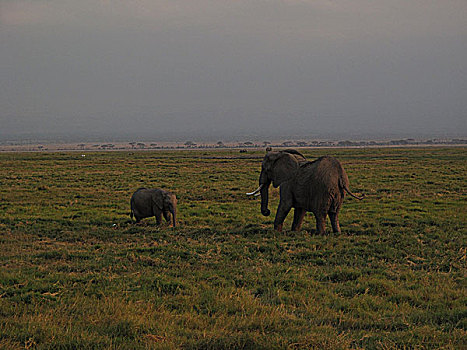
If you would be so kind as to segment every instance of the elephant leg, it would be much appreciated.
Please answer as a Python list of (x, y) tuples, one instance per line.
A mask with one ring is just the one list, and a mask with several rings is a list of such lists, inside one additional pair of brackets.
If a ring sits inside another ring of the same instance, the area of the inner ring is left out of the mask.
[(331, 222), (332, 228), (334, 233), (339, 233), (341, 232), (338, 217), (338, 212), (333, 213), (331, 212), (328, 213)]
[(132, 209), (132, 213), (130, 215), (131, 218), (135, 217), (134, 218), (136, 223), (139, 223), (141, 219), (141, 218), (136, 211)]
[(159, 225), (161, 224), (162, 220), (162, 212), (160, 210), (156, 210), (155, 213), (156, 224)]
[(305, 209), (301, 208), (295, 208), (294, 211), (294, 216), (292, 226), (292, 231), (299, 231), (301, 227), (304, 217), (306, 213)]
[(318, 234), (323, 235), (325, 234), (325, 225), (326, 213), (314, 213), (316, 220), (316, 229)]
[(292, 199), (292, 195), (288, 186), (280, 186), (280, 200), (274, 222), (274, 229), (280, 232), (282, 232), (283, 223), (286, 217), (290, 211), (292, 207), (293, 203)]
[(285, 219), (291, 208), (291, 205), (285, 205), (281, 202), (278, 207), (274, 222), (274, 229), (280, 232), (282, 232), (283, 223)]
[(165, 217), (166, 222), (170, 222), (170, 218), (169, 214), (171, 214), (167, 211), (164, 211), (163, 213), (164, 219)]

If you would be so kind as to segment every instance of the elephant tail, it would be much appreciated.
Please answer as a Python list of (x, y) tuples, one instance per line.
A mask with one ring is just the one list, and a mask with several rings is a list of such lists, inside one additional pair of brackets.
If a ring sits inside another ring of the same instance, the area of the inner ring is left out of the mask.
[(134, 216), (133, 209), (134, 204), (133, 201), (133, 196), (130, 201), (130, 213), (129, 215), (132, 220)]
[(345, 186), (344, 189), (349, 195), (359, 200), (361, 200), (365, 197), (364, 196), (363, 194), (362, 197), (359, 197), (354, 194), (349, 190), (347, 186)]

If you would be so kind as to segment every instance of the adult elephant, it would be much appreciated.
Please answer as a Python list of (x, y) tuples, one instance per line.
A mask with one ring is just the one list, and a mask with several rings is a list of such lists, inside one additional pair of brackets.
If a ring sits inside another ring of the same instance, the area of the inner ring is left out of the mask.
[(162, 220), (162, 214), (166, 221), (170, 222), (170, 216), (172, 216), (172, 223), (174, 228), (176, 225), (176, 216), (177, 200), (176, 196), (172, 193), (158, 188), (154, 189), (142, 188), (138, 188), (133, 194), (130, 201), (131, 210), (130, 217), (134, 216), (137, 222), (144, 218), (155, 216), (157, 225), (160, 225)]
[(268, 191), (271, 181), (275, 188), (280, 187), (280, 201), (274, 222), (274, 229), (281, 231), (285, 219), (291, 208), (295, 208), (292, 226), (292, 230), (299, 230), (306, 212), (313, 212), (316, 219), (316, 227), (319, 234), (325, 234), (325, 219), (328, 214), (331, 221), (333, 232), (340, 232), (338, 216), (344, 197), (345, 192), (358, 199), (362, 199), (349, 191), (349, 181), (346, 173), (339, 161), (335, 157), (324, 156), (314, 161), (304, 161), (303, 155), (293, 149), (283, 151), (268, 151), (262, 162), (262, 168), (259, 180), (259, 189), (247, 195), (261, 194), (261, 213), (265, 216), (270, 216), (270, 211), (268, 207)]

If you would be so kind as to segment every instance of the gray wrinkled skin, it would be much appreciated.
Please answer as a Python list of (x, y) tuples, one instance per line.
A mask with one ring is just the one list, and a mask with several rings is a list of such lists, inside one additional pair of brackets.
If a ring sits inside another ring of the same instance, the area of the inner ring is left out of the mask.
[(271, 183), (276, 187), (280, 186), (280, 201), (274, 222), (274, 228), (282, 232), (282, 225), (289, 211), (294, 208), (294, 217), (291, 230), (299, 230), (306, 212), (311, 212), (315, 215), (317, 233), (325, 234), (325, 219), (328, 214), (331, 221), (333, 232), (340, 232), (338, 215), (344, 199), (345, 192), (358, 199), (362, 199), (351, 193), (349, 189), (349, 181), (346, 173), (339, 161), (335, 157), (325, 156), (313, 161), (306, 161), (305, 157), (295, 150), (287, 150), (283, 151), (271, 151), (267, 153), (263, 160), (259, 183), (264, 186), (261, 189), (261, 213), (266, 216), (271, 215), (268, 206), (268, 190)]
[(131, 211), (130, 216), (131, 218), (135, 217), (136, 222), (139, 222), (141, 219), (154, 216), (156, 220), (157, 225), (160, 225), (162, 220), (162, 215), (168, 223), (171, 215), (172, 219), (172, 224), (174, 228), (176, 225), (176, 214), (177, 200), (176, 196), (172, 193), (158, 188), (154, 189), (142, 188), (138, 188), (133, 194), (130, 201)]

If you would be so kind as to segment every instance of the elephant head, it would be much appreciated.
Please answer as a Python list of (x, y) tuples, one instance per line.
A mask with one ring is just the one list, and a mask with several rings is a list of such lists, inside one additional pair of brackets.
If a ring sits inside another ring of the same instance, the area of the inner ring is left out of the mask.
[(285, 150), (283, 151), (269, 151), (265, 156), (262, 163), (262, 168), (259, 180), (259, 188), (253, 192), (247, 194), (250, 195), (257, 195), (261, 194), (261, 213), (265, 216), (270, 216), (270, 211), (268, 208), (268, 190), (272, 181), (273, 186), (276, 188), (286, 181), (294, 177), (299, 169), (301, 163), (306, 162), (306, 158), (300, 153), (294, 150)]
[(170, 213), (172, 217), (172, 223), (174, 228), (176, 225), (176, 214), (177, 200), (176, 196), (172, 193), (171, 192), (161, 191), (160, 195), (156, 193), (153, 198), (154, 201), (157, 207), (161, 210), (164, 215), (166, 219), (168, 218), (167, 213)]

